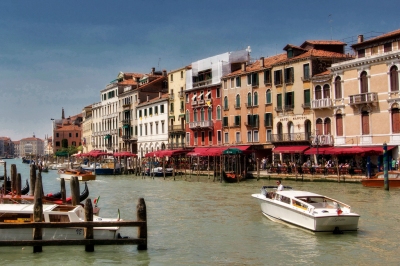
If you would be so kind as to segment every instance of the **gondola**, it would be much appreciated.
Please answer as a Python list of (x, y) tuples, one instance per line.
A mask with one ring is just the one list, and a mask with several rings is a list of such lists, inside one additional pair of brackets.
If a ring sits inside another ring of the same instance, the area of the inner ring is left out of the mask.
[[(46, 200), (54, 202), (58, 204), (60, 204), (62, 203), (61, 196), (61, 192), (59, 192), (52, 194), (48, 194), (44, 197), (45, 199)], [(85, 182), (85, 187), (81, 194), (79, 198), (80, 202), (86, 200), (89, 195), (89, 190), (87, 184), (87, 182)], [(66, 197), (66, 203), (70, 203), (72, 201), (72, 197), (68, 197), (67, 199)]]
[[(28, 180), (26, 180), (26, 185), (21, 190), (21, 195), (25, 195), (29, 193), (30, 188)], [(4, 182), (3, 187), (5, 183), (6, 186), (6, 193), (11, 193), (11, 182), (12, 181), (8, 180)]]

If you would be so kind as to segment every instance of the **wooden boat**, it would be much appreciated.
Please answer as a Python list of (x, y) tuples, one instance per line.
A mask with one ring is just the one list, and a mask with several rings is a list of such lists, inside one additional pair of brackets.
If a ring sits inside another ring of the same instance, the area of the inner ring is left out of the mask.
[[(24, 186), (21, 190), (21, 195), (24, 195), (28, 193), (30, 189), (30, 188), (28, 180), (26, 180), (25, 188)], [(6, 193), (10, 193), (11, 191), (11, 181), (8, 180), (4, 182), (3, 185), (3, 187), (5, 183), (6, 186)]]
[[(28, 184), (28, 189), (26, 193), (19, 196), (9, 194), (0, 196), (0, 200), (6, 201), (14, 203), (29, 203), (34, 201), (34, 196), (26, 195), (29, 191), (29, 186)], [(44, 203), (57, 204), (62, 204), (61, 195), (60, 191), (59, 193), (45, 195), (42, 199)], [(83, 202), (89, 195), (89, 191), (86, 181), (85, 183), (85, 187), (81, 194), (79, 198), (80, 202)], [(66, 199), (66, 204), (70, 204), (73, 198), (69, 197), (67, 198)]]
[[(343, 231), (356, 231), (358, 228), (358, 223), (360, 215), (352, 212), (350, 206), (346, 204), (325, 196), (310, 192), (293, 190), (287, 190), (277, 191), (275, 187), (268, 187), (264, 186), (258, 194), (251, 195), (258, 200), (261, 206), (262, 214), (274, 221), (280, 221), (304, 228), (314, 232), (334, 232), (339, 233)], [(271, 191), (266, 190), (271, 188)]]
[(79, 181), (87, 181), (94, 180), (96, 179), (96, 175), (92, 172), (83, 170), (84, 169), (60, 169), (58, 172), (60, 178), (64, 178), (66, 180), (70, 180), (72, 176), (77, 176)]
[[(363, 178), (361, 181), (362, 185), (366, 187), (384, 187), (384, 172), (378, 172), (374, 177), (368, 178)], [(388, 177), (389, 187), (400, 187), (400, 171), (388, 171)]]
[(225, 182), (231, 183), (235, 182), (239, 182), (244, 179), (242, 176), (243, 175), (239, 175), (233, 172), (223, 172), (223, 178)]
[[(43, 206), (43, 222), (84, 222), (85, 211), (81, 205), (73, 206), (67, 205), (47, 204)], [(33, 216), (34, 204), (0, 204), (0, 222), (5, 223), (26, 223), (33, 222)], [(72, 228), (43, 228), (43, 240), (56, 239), (84, 239), (84, 228), (74, 227)], [(32, 240), (32, 229), (28, 228), (24, 229), (0, 229), (0, 240)], [(113, 239), (118, 237), (119, 233), (119, 227), (93, 227), (94, 239)], [(117, 218), (104, 218), (94, 215), (93, 222), (116, 221), (119, 219)]]

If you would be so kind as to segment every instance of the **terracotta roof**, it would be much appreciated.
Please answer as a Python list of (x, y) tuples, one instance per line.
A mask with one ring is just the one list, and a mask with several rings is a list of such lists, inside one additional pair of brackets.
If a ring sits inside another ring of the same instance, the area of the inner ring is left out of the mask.
[(341, 41), (335, 40), (306, 40), (301, 46), (305, 45), (307, 43), (312, 44), (316, 45), (314, 44), (321, 45), (345, 45), (347, 44)]
[(345, 54), (328, 51), (313, 49), (311, 49), (306, 52), (300, 55), (290, 58), (289, 58), (286, 60), (282, 60), (281, 62), (277, 62), (275, 65), (282, 63), (286, 63), (294, 61), (308, 58), (312, 56), (312, 57), (325, 58), (348, 58), (349, 56)]
[(331, 74), (331, 71), (329, 70), (327, 70), (323, 72), (318, 74), (314, 75), (314, 77), (323, 76)]
[(8, 137), (0, 137), (0, 140), (12, 140)]
[(131, 79), (126, 79), (128, 80), (124, 80), (120, 82), (118, 82), (118, 85), (136, 85), (138, 84), (135, 80)]
[(41, 139), (34, 137), (30, 137), (28, 138), (24, 138), (20, 140), (22, 141), (32, 141), (41, 140)]
[(287, 50), (289, 48), (294, 48), (300, 50), (307, 51), (303, 48), (295, 45), (289, 44), (287, 44), (283, 49), (283, 50)]
[(57, 131), (66, 131), (77, 130), (81, 130), (81, 127), (76, 125), (66, 125), (64, 126), (63, 126), (57, 129)]
[(169, 98), (168, 97), (168, 93), (163, 93), (161, 96), (161, 98), (157, 97), (154, 98), (149, 100), (150, 101), (145, 101), (140, 103), (136, 106), (139, 106), (137, 107), (149, 104), (155, 102)]
[(382, 40), (388, 38), (395, 37), (396, 35), (400, 35), (400, 29), (397, 29), (397, 30), (381, 35), (378, 36), (365, 41), (360, 43), (353, 44), (351, 47), (361, 46), (367, 44)]

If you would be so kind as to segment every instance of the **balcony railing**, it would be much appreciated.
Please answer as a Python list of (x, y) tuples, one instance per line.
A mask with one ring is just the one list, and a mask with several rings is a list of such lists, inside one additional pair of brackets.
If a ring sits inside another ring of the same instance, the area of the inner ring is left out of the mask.
[(169, 99), (172, 100), (174, 99), (174, 93), (170, 93), (172, 94), (168, 94)]
[(206, 120), (208, 121), (204, 121), (190, 122), (189, 124), (189, 128), (192, 129), (210, 128), (213, 128), (213, 121), (212, 121)]
[(332, 99), (328, 98), (326, 98), (322, 99), (312, 100), (311, 105), (312, 109), (318, 109), (327, 108), (331, 108), (333, 105)]
[(276, 112), (282, 112), (283, 110), (282, 106), (276, 106), (275, 109)]
[(309, 103), (304, 103), (302, 104), (302, 108), (306, 109), (311, 108), (311, 102), (307, 102)]
[(240, 105), (234, 104), (234, 108), (236, 109), (240, 109), (242, 107)]
[(271, 142), (282, 142), (301, 141), (310, 141), (311, 133), (307, 132), (301, 132), (299, 133), (292, 133), (276, 134), (272, 134), (271, 137)]
[(191, 103), (192, 106), (197, 105), (199, 103), (196, 101), (192, 100)]
[(285, 109), (286, 111), (290, 111), (294, 109), (294, 105), (285, 105)]
[(205, 104), (205, 100), (203, 99), (199, 99), (198, 102), (199, 105), (204, 105)]
[(212, 84), (212, 79), (209, 79), (207, 80), (196, 82), (193, 83), (193, 88), (200, 87)]
[(334, 139), (332, 135), (328, 134), (329, 135), (323, 135), (311, 136), (310, 140), (312, 145), (333, 145), (334, 143)]
[(178, 149), (185, 148), (185, 144), (183, 143), (168, 143), (167, 145), (167, 149)]
[(245, 103), (246, 108), (251, 108), (255, 107), (253, 104)]
[(185, 127), (182, 125), (170, 125), (169, 128), (170, 132), (183, 132), (185, 131)]
[(349, 96), (350, 101), (349, 103), (350, 105), (354, 105), (368, 103), (373, 103), (378, 101), (378, 97), (377, 93), (373, 92), (368, 92), (370, 93), (363, 93)]
[(183, 97), (184, 99), (184, 93), (185, 92), (182, 91), (178, 92), (178, 97), (182, 99)]
[(121, 123), (124, 124), (130, 124), (130, 119), (125, 119), (121, 120)]
[(259, 122), (250, 122), (252, 123), (248, 122), (245, 122), (245, 126), (254, 128), (258, 128), (259, 126)]
[(123, 142), (124, 141), (130, 140), (131, 136), (129, 135), (122, 135)]

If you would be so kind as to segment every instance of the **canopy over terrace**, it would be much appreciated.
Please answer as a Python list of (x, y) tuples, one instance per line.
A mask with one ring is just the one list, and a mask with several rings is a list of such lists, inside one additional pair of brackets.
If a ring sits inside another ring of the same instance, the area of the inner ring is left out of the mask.
[(291, 154), (298, 153), (302, 153), (308, 149), (309, 148), (311, 147), (303, 145), (302, 145), (300, 146), (280, 146), (273, 149), (273, 152), (276, 153), (287, 153)]
[(184, 154), (189, 152), (189, 150), (181, 149), (176, 149), (174, 150), (162, 150), (151, 152), (146, 154), (145, 157), (160, 157), (171, 156)]
[(242, 153), (250, 153), (251, 151), (249, 150), (250, 146), (235, 146), (227, 147), (229, 146), (225, 146), (223, 147), (197, 147), (192, 151), (187, 154), (189, 156), (221, 156), (225, 151), (230, 149), (230, 150), (234, 149), (239, 151)]
[[(324, 155), (354, 155), (358, 154), (369, 155), (378, 155), (382, 154), (383, 150), (383, 146), (374, 146), (370, 147), (360, 146), (355, 146), (351, 147), (319, 147), (318, 149), (314, 147), (309, 149), (304, 152), (304, 154), (309, 155), (317, 154), (317, 150), (319, 154)], [(389, 151), (395, 148), (395, 146), (388, 146), (387, 149)]]

